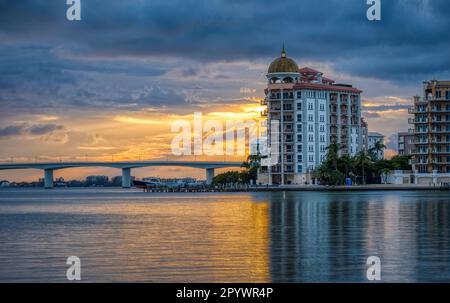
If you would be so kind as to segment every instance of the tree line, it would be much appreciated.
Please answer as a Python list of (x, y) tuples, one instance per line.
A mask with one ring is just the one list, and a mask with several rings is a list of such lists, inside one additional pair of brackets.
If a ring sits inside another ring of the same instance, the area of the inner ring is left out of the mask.
[[(363, 150), (352, 156), (345, 154), (340, 156), (341, 145), (337, 143), (330, 144), (327, 148), (327, 153), (324, 161), (312, 173), (313, 177), (319, 184), (326, 185), (344, 185), (347, 179), (351, 179), (353, 184), (365, 184), (384, 183), (389, 172), (395, 170), (411, 170), (410, 161), (411, 157), (407, 155), (397, 155), (388, 160), (386, 159), (379, 159), (378, 155), (382, 153), (386, 147), (381, 141), (375, 143), (373, 147), (367, 150)], [(250, 155), (240, 166), (245, 169), (241, 171), (231, 171), (216, 175), (213, 180), (213, 185), (222, 186), (226, 184), (256, 184), (258, 170), (260, 166), (261, 155)]]

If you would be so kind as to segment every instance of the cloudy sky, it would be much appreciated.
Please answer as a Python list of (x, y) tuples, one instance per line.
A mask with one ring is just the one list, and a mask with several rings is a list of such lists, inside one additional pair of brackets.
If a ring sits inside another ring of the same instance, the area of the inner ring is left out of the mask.
[[(82, 20), (70, 22), (66, 19), (66, 0), (0, 0), (0, 162), (95, 159), (110, 160), (165, 157), (170, 151), (170, 142), (174, 134), (170, 132), (170, 123), (176, 119), (190, 119), (195, 111), (200, 111), (206, 116), (224, 118), (235, 116), (251, 118), (257, 117), (265, 83), (265, 73), (270, 62), (279, 55), (281, 44), (285, 42), (288, 54), (301, 66), (309, 66), (340, 82), (350, 83), (363, 90), (364, 116), (368, 119), (370, 131), (383, 132), (390, 147), (396, 146), (394, 134), (400, 130), (407, 130), (407, 109), (413, 95), (420, 93), (423, 79), (450, 79), (450, 0), (382, 0), (382, 21), (370, 23), (366, 18), (366, 0), (291, 0), (275, 1), (253, 0), (240, 1), (234, 0), (130, 0), (124, 1), (82, 0)], [(118, 174), (115, 170), (93, 169), (70, 169), (56, 174), (70, 178), (81, 178), (90, 173)], [(40, 172), (18, 170), (15, 174), (0, 172), (0, 179), (32, 180), (40, 176)], [(155, 168), (134, 172), (137, 176), (158, 174), (164, 176), (184, 175), (177, 168), (161, 171)], [(191, 174), (203, 173), (192, 170)]]

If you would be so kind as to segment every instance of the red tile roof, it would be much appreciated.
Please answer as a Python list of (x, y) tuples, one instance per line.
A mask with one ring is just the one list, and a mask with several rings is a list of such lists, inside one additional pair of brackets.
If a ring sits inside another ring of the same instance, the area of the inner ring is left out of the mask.
[(331, 85), (316, 83), (297, 83), (294, 85), (294, 89), (309, 89), (322, 90), (326, 90), (344, 92), (362, 93), (362, 91), (356, 88), (352, 87), (341, 86), (335, 85)]
[(306, 67), (299, 69), (300, 74), (301, 73), (310, 74), (318, 74), (318, 73), (322, 74), (321, 72), (308, 67)]

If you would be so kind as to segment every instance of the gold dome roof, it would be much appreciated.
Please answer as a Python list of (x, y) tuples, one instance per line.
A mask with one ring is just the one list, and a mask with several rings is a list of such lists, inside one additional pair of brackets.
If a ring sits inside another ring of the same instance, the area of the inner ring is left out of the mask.
[(268, 71), (268, 73), (284, 73), (288, 72), (297, 73), (299, 72), (299, 68), (295, 61), (287, 57), (285, 52), (284, 45), (283, 46), (281, 56), (273, 61), (270, 65)]

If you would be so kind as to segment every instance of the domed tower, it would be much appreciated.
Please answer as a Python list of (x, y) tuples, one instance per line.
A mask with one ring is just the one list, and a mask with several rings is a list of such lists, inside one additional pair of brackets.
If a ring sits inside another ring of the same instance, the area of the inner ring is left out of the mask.
[(287, 57), (284, 45), (284, 43), (281, 52), (281, 56), (273, 61), (270, 65), (266, 76), (270, 84), (287, 83), (297, 83), (300, 75), (299, 71), (299, 67), (293, 59)]
[[(294, 93), (294, 86), (299, 83), (300, 75), (299, 68), (295, 61), (287, 57), (285, 49), (283, 45), (280, 57), (276, 58), (270, 65), (266, 76), (268, 80), (268, 84), (266, 90), (266, 98), (262, 101), (262, 105), (267, 105), (267, 109), (263, 112), (263, 116), (267, 116), (267, 126), (268, 140), (270, 147), (271, 158), (276, 160), (267, 165), (267, 181), (262, 181), (271, 184), (290, 184), (294, 182), (294, 147), (295, 103), (296, 96)], [(272, 135), (279, 132), (279, 138), (274, 143)], [(273, 129), (275, 126), (278, 130)]]

